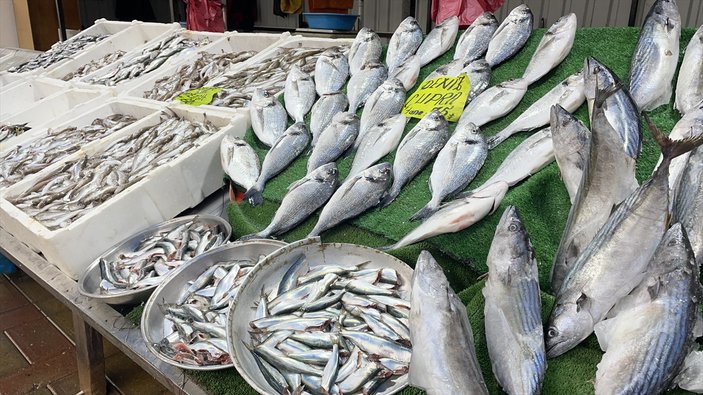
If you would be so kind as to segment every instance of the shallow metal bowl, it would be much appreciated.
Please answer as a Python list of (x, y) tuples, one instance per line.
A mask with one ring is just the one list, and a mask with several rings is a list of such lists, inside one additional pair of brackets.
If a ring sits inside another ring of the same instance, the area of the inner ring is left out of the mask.
[[(227, 322), (228, 345), (233, 362), (240, 375), (258, 392), (268, 394), (277, 393), (264, 378), (251, 354), (244, 345), (251, 343), (251, 338), (248, 330), (256, 312), (255, 306), (261, 296), (261, 289), (269, 290), (277, 287), (282, 277), (299, 254), (304, 254), (310, 267), (328, 264), (351, 266), (366, 261), (372, 261), (364, 268), (391, 268), (396, 270), (401, 280), (400, 293), (403, 298), (409, 299), (413, 269), (398, 259), (375, 249), (354, 244), (334, 243), (321, 243), (320, 238), (316, 237), (292, 243), (268, 256), (253, 269), (241, 286), (238, 294), (232, 302)], [(380, 387), (377, 394), (386, 395), (397, 393), (407, 385), (407, 374), (393, 380), (389, 380)]]
[(185, 293), (188, 286), (188, 281), (194, 280), (211, 266), (220, 262), (237, 259), (256, 258), (261, 255), (268, 255), (287, 245), (285, 242), (273, 240), (251, 240), (240, 242), (234, 242), (208, 252), (192, 259), (177, 269), (161, 284), (157, 288), (146, 303), (141, 320), (141, 334), (149, 350), (162, 360), (168, 363), (181, 368), (195, 370), (216, 370), (231, 367), (233, 364), (221, 365), (196, 366), (179, 363), (163, 355), (153, 345), (164, 338), (164, 315), (157, 305), (165, 303), (174, 303)]
[(227, 221), (217, 216), (201, 214), (175, 218), (147, 228), (133, 235), (118, 243), (94, 261), (83, 273), (78, 282), (80, 294), (114, 305), (123, 304), (135, 304), (146, 300), (158, 285), (151, 286), (139, 289), (129, 290), (115, 294), (101, 294), (99, 287), (101, 276), (99, 262), (101, 258), (109, 260), (122, 253), (135, 251), (140, 243), (148, 237), (161, 232), (173, 230), (179, 226), (192, 220), (201, 223), (212, 225), (217, 225), (219, 229), (225, 236), (225, 241), (230, 239), (232, 229)]

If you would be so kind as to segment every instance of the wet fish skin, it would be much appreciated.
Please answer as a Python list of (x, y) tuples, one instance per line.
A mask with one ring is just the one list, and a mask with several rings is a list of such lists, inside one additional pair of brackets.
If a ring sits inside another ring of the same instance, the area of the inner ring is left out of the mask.
[(679, 42), (681, 26), (681, 21), (676, 0), (657, 0), (650, 9), (643, 26), (631, 61), (629, 79), (629, 90), (640, 111), (650, 111), (662, 105), (669, 103), (672, 93), (672, 82), (679, 58)]
[[(392, 78), (383, 82), (368, 98), (363, 110), (360, 121), (359, 139), (363, 136), (369, 128), (400, 112), (405, 102), (406, 96), (406, 92), (403, 85), (399, 80)], [(355, 148), (359, 145), (355, 144)]]
[(675, 190), (673, 202), (673, 222), (682, 224), (684, 228), (693, 249), (694, 255), (699, 266), (703, 265), (703, 149), (699, 147), (690, 153), (679, 183)]
[(454, 55), (454, 59), (461, 59), (466, 62), (471, 62), (482, 58), (486, 52), (491, 38), (497, 29), (499, 24), (494, 15), (490, 12), (485, 12), (475, 20), (461, 35), (457, 43)]
[(305, 115), (309, 112), (315, 101), (316, 96), (315, 83), (310, 75), (304, 72), (295, 64), (290, 70), (285, 85), (284, 98), (285, 108), (289, 115), (293, 118), (295, 122), (303, 122)]
[(405, 62), (410, 56), (414, 55), (421, 44), (423, 40), (422, 30), (416, 20), (411, 15), (402, 21), (391, 37), (386, 54), (386, 63), (390, 75), (394, 70)]
[(256, 89), (249, 106), (252, 128), (259, 141), (268, 146), (272, 147), (275, 142), (286, 130), (288, 116), (284, 107), (275, 96), (271, 95), (269, 92), (262, 89)]
[(417, 82), (420, 71), (420, 60), (418, 55), (412, 55), (405, 62), (395, 68), (392, 72), (389, 69), (388, 75), (388, 79), (397, 79), (401, 81), (406, 92), (413, 88)]
[(420, 62), (421, 66), (425, 66), (449, 50), (454, 44), (459, 27), (459, 18), (456, 16), (450, 16), (445, 19), (434, 27), (427, 35), (418, 49), (417, 53), (420, 58)]
[(349, 103), (346, 95), (341, 92), (337, 92), (320, 96), (311, 109), (310, 126), (310, 130), (312, 134), (312, 146), (315, 145), (320, 135), (329, 124), (331, 122), (334, 115), (347, 109)]
[(535, 252), (517, 209), (513, 206), (508, 206), (500, 219), (487, 257), (488, 277), (482, 291), (485, 301), (485, 330), (489, 355), (493, 371), (501, 387), (509, 394), (540, 394), (547, 365), (541, 317), (541, 303)]
[(529, 7), (525, 4), (521, 4), (512, 10), (503, 22), (502, 22), (493, 35), (488, 46), (485, 58), (491, 67), (494, 68), (519, 52), (525, 44), (531, 34), (533, 26), (533, 14)]
[(700, 60), (703, 59), (703, 24), (693, 36), (686, 48), (681, 65), (676, 87), (676, 93), (674, 107), (683, 115), (696, 108), (699, 103), (703, 102), (703, 62)]
[(348, 54), (350, 75), (354, 76), (357, 73), (366, 65), (370, 63), (379, 63), (383, 52), (382, 43), (380, 37), (371, 28), (363, 27), (357, 34)]
[(349, 77), (349, 66), (347, 57), (338, 47), (333, 47), (324, 51), (317, 59), (315, 69), (315, 87), (318, 95), (328, 94), (340, 91)]
[(396, 148), (401, 141), (402, 135), (408, 120), (403, 114), (397, 114), (369, 128), (366, 134), (360, 138), (357, 150), (354, 157), (348, 177), (352, 177), (361, 171), (371, 166)]
[(457, 124), (462, 125), (470, 122), (474, 124), (478, 127), (481, 127), (487, 123), (500, 118), (512, 111), (519, 103), (527, 91), (527, 82), (522, 79), (517, 79), (513, 80), (509, 80), (491, 87), (487, 89), (470, 101), (464, 110)]
[(349, 111), (355, 114), (359, 107), (365, 104), (370, 95), (386, 80), (388, 76), (386, 67), (382, 63), (374, 62), (367, 62), (351, 77), (347, 86), (347, 95), (349, 102)]
[(222, 166), (224, 171), (232, 181), (246, 190), (255, 184), (260, 172), (260, 167), (259, 158), (253, 148), (242, 139), (238, 137), (228, 135), (223, 138), (220, 145), (220, 157)]
[[(470, 393), (475, 394), (488, 394), (475, 352), (473, 335), (464, 304), (460, 301), (451, 288), (441, 268), (428, 251), (421, 251), (413, 275), (412, 283), (411, 308), (409, 322), (413, 352), (410, 363), (409, 376), (409, 384), (423, 389), (430, 395)], [(434, 361), (443, 361), (441, 364)]]
[(550, 127), (554, 149), (555, 158), (563, 181), (570, 197), (571, 203), (575, 201), (590, 151), (590, 146), (591, 132), (580, 120), (576, 119), (573, 115), (558, 104), (551, 107), (550, 116)]
[(307, 164), (308, 173), (327, 163), (333, 162), (352, 146), (358, 135), (360, 120), (354, 113), (348, 112), (341, 112), (333, 116), (332, 121), (321, 134), (313, 149)]
[(570, 13), (559, 18), (545, 33), (540, 42), (524, 72), (522, 77), (530, 84), (540, 79), (565, 59), (572, 48), (575, 37), (577, 25), (577, 19), (575, 13)]
[(467, 103), (469, 103), (488, 88), (491, 75), (491, 69), (485, 59), (480, 59), (472, 61), (461, 71), (466, 73), (470, 81), (470, 91), (467, 97)]

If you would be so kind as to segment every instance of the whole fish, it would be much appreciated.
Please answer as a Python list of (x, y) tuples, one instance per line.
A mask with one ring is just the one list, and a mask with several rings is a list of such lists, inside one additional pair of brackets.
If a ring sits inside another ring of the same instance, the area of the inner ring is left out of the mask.
[[(360, 122), (359, 139), (363, 136), (369, 128), (400, 112), (404, 104), (406, 97), (406, 92), (402, 83), (398, 80), (393, 78), (385, 81), (370, 95), (366, 102), (361, 117)], [(359, 145), (355, 143), (355, 148)]]
[(389, 153), (395, 150), (401, 139), (408, 119), (402, 114), (397, 114), (371, 127), (360, 139), (349, 173), (349, 177), (353, 176), (373, 165)]
[[(642, 132), (639, 113), (638, 109), (627, 88), (623, 87), (607, 98), (603, 109), (606, 118), (619, 135), (623, 143), (623, 147), (630, 157), (637, 158), (641, 150), (642, 138)], [(592, 57), (587, 57), (584, 64), (584, 91), (589, 109), (589, 116), (592, 116), (596, 92), (596, 80), (598, 80), (598, 88), (603, 90), (620, 83), (619, 78), (607, 67)]]
[(703, 264), (703, 149), (697, 147), (689, 156), (684, 170), (681, 176), (681, 180), (675, 190), (673, 202), (673, 221), (681, 223), (684, 227), (692, 246), (694, 254), (699, 265)]
[(410, 16), (403, 20), (393, 34), (389, 41), (388, 47), (385, 60), (388, 67), (389, 74), (392, 74), (395, 69), (400, 66), (410, 57), (415, 54), (417, 50), (420, 46), (423, 40), (423, 34), (421, 29), (414, 17)]
[(383, 50), (380, 37), (371, 28), (363, 27), (357, 34), (348, 54), (350, 75), (354, 76), (358, 72), (366, 65), (370, 63), (380, 63)]
[(473, 192), (470, 196), (460, 199), (456, 199), (444, 205), (435, 213), (426, 219), (418, 226), (393, 245), (381, 248), (383, 250), (395, 250), (424, 240), (437, 235), (448, 233), (453, 233), (463, 230), (476, 223), (497, 209), (509, 187), (505, 181), (498, 181)]
[(584, 83), (580, 72), (568, 77), (529, 107), (517, 118), (502, 130), (488, 139), (489, 149), (492, 149), (509, 137), (518, 132), (533, 130), (549, 124), (550, 110), (553, 105), (558, 104), (565, 108), (568, 111), (572, 112), (579, 108), (585, 100), (583, 89)]
[(591, 136), (590, 130), (570, 113), (558, 104), (551, 107), (550, 124), (555, 158), (560, 171), (561, 178), (564, 183), (570, 198), (571, 203), (574, 204), (590, 152)]
[(365, 104), (370, 95), (386, 80), (388, 76), (386, 67), (382, 63), (372, 62), (367, 62), (351, 77), (347, 86), (347, 95), (349, 102), (349, 111), (355, 113), (359, 107)]
[(656, 0), (650, 9), (643, 26), (631, 62), (629, 77), (629, 90), (640, 111), (650, 111), (662, 105), (669, 103), (672, 93), (672, 83), (679, 57), (679, 42), (681, 26), (681, 22), (676, 0)]
[(431, 73), (426, 77), (424, 81), (427, 81), (437, 77), (444, 76), (456, 77), (461, 73), (464, 68), (469, 64), (460, 59), (455, 59), (447, 63), (438, 67)]
[(398, 79), (402, 83), (405, 90), (408, 91), (414, 87), (417, 81), (421, 67), (419, 57), (418, 55), (413, 55), (400, 65), (396, 67), (393, 71), (389, 70), (388, 79)]
[(354, 113), (348, 112), (340, 112), (333, 117), (332, 121), (321, 134), (313, 149), (307, 164), (308, 173), (327, 163), (333, 162), (352, 146), (358, 135), (359, 125), (359, 119)]
[(338, 172), (335, 163), (329, 163), (314, 170), (301, 179), (291, 184), (288, 188), (288, 192), (284, 197), (270, 224), (263, 231), (241, 238), (244, 240), (252, 238), (266, 238), (280, 235), (292, 229), (307, 218), (315, 211), (327, 202), (336, 189)]
[(516, 79), (503, 82), (487, 89), (470, 101), (463, 111), (457, 125), (472, 123), (479, 127), (483, 126), (487, 123), (500, 118), (512, 111), (519, 103), (527, 91), (527, 82), (522, 79)]
[(288, 74), (285, 85), (284, 98), (285, 107), (288, 113), (293, 118), (295, 122), (303, 122), (305, 115), (309, 112), (315, 101), (316, 95), (315, 83), (310, 75), (304, 72), (296, 65), (293, 65)]
[(611, 308), (641, 282), (647, 265), (659, 241), (665, 233), (669, 215), (668, 167), (672, 158), (689, 151), (703, 142), (703, 137), (678, 141), (673, 141), (661, 134), (651, 122), (649, 126), (664, 155), (664, 160), (655, 173), (618, 206), (590, 243), (577, 259), (556, 296), (555, 306), (550, 316), (546, 339), (547, 355), (553, 358), (573, 348), (593, 332), (594, 325), (603, 319)]
[(342, 92), (330, 93), (332, 94), (321, 95), (320, 97), (312, 107), (310, 121), (310, 130), (312, 134), (312, 145), (314, 146), (323, 130), (329, 125), (334, 115), (347, 109), (348, 104), (347, 96)]
[(287, 113), (284, 107), (275, 96), (271, 95), (269, 92), (262, 89), (256, 89), (253, 95), (249, 106), (252, 128), (259, 141), (268, 146), (272, 146), (277, 139), (285, 132), (287, 124)]
[(461, 35), (457, 43), (454, 55), (454, 59), (460, 59), (466, 62), (470, 62), (482, 58), (486, 52), (491, 38), (497, 29), (499, 24), (494, 15), (490, 12), (485, 12), (475, 20)]
[(262, 192), (267, 181), (275, 176), (288, 167), (290, 163), (304, 151), (310, 141), (310, 134), (307, 127), (304, 123), (295, 123), (288, 128), (276, 141), (266, 155), (263, 162), (261, 172), (255, 183), (245, 194), (244, 199), (248, 200), (254, 207), (264, 202)]
[(315, 69), (315, 87), (318, 95), (328, 94), (330, 93), (339, 92), (344, 85), (349, 76), (349, 66), (347, 57), (339, 47), (333, 47), (321, 53), (316, 62)]
[(473, 61), (461, 71), (466, 73), (470, 81), (470, 91), (467, 97), (467, 103), (474, 99), (483, 92), (485, 91), (489, 84), (491, 75), (491, 69), (485, 59), (480, 59)]
[(696, 105), (703, 102), (703, 24), (693, 36), (686, 48), (680, 69), (676, 87), (676, 95), (674, 104), (674, 108), (684, 115), (697, 107)]
[(485, 329), (488, 351), (493, 371), (500, 386), (509, 394), (540, 394), (547, 365), (541, 316), (541, 305), (537, 263), (534, 249), (517, 210), (514, 206), (508, 206), (499, 221), (487, 256), (488, 276), (482, 292), (485, 300)]
[(220, 147), (220, 155), (222, 167), (224, 171), (232, 181), (246, 190), (250, 188), (255, 184), (260, 172), (260, 164), (258, 156), (252, 147), (239, 137), (228, 135), (222, 139)]
[(321, 212), (318, 221), (308, 237), (316, 236), (324, 231), (333, 227), (344, 221), (357, 216), (378, 204), (381, 198), (391, 184), (391, 165), (385, 162), (367, 169), (344, 182), (332, 196)]
[(422, 251), (418, 258), (412, 280), (411, 308), (409, 322), (413, 351), (410, 363), (409, 384), (423, 389), (430, 395), (459, 394), (489, 394), (475, 352), (473, 335), (466, 311), (466, 307), (453, 292), (443, 271), (428, 251)]
[(431, 200), (420, 210), (409, 219), (413, 220), (424, 219), (438, 210), (441, 203), (444, 199), (450, 197), (464, 189), (471, 182), (483, 165), (488, 153), (487, 145), (481, 133), (480, 129), (469, 123), (468, 125), (457, 128), (447, 143), (439, 152), (433, 166), (429, 181), (429, 185), (432, 196)]
[(459, 26), (459, 18), (456, 16), (449, 16), (440, 23), (435, 26), (425, 38), (420, 46), (417, 50), (417, 53), (420, 58), (420, 62), (421, 66), (425, 66), (449, 50), (454, 45)]
[(397, 197), (403, 187), (417, 175), (437, 154), (447, 142), (449, 138), (448, 124), (444, 117), (435, 109), (423, 117), (418, 123), (403, 139), (397, 149), (393, 166), (393, 184), (381, 203), (382, 207), (387, 206)]
[(35, 57), (28, 61), (8, 69), (9, 73), (23, 73), (41, 68), (45, 68), (50, 66), (65, 59), (71, 59), (85, 48), (89, 47), (98, 42), (109, 37), (109, 34), (99, 34), (93, 35), (83, 34), (64, 41), (59, 41), (48, 50), (39, 54)]
[(671, 387), (688, 354), (697, 349), (695, 329), (700, 313), (699, 305), (703, 292), (699, 279), (699, 271), (685, 232), (680, 224), (675, 224), (665, 234), (649, 264), (645, 278), (623, 302), (629, 304), (621, 309), (615, 317), (600, 322), (594, 327), (600, 346), (605, 352), (599, 364), (594, 385), (596, 394), (631, 393), (663, 393)]
[(541, 78), (563, 61), (570, 52), (573, 45), (577, 26), (577, 16), (573, 13), (560, 17), (545, 33), (540, 42), (523, 74), (522, 78), (526, 80), (531, 84)]
[(494, 68), (520, 51), (527, 41), (533, 29), (533, 14), (529, 7), (525, 4), (521, 4), (512, 10), (506, 18), (497, 29), (490, 40), (485, 57), (490, 66)]

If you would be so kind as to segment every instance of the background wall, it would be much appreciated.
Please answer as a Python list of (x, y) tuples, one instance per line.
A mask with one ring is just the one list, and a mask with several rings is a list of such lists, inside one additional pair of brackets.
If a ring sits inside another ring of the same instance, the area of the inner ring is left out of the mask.
[(14, 9), (12, 0), (0, 0), (0, 47), (19, 47), (18, 35), (16, 28)]

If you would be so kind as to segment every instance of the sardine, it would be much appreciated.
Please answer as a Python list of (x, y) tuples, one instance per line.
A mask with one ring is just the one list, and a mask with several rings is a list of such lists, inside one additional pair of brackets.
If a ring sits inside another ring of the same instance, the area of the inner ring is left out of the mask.
[(285, 107), (289, 115), (293, 118), (295, 122), (303, 122), (305, 115), (309, 112), (315, 101), (316, 96), (315, 83), (310, 75), (300, 70), (299, 66), (293, 65), (290, 70), (285, 85), (284, 97)]
[(350, 75), (354, 76), (358, 72), (367, 64), (380, 62), (383, 50), (380, 37), (371, 28), (363, 27), (357, 34), (348, 54)]
[[(405, 102), (406, 96), (406, 92), (401, 82), (397, 79), (391, 78), (382, 83), (369, 97), (363, 110), (360, 121), (360, 127), (358, 139), (362, 138), (369, 128), (381, 122), (394, 115), (399, 114)], [(354, 148), (358, 147), (357, 143)]]
[(678, 185), (675, 190), (672, 208), (673, 208), (673, 219), (674, 223), (678, 222), (682, 224), (687, 234), (697, 261), (699, 265), (703, 265), (703, 148), (696, 148), (689, 156)]
[(522, 78), (528, 81), (528, 85), (537, 81), (562, 62), (570, 52), (574, 42), (577, 25), (577, 18), (574, 12), (559, 18), (545, 33), (540, 42), (524, 72)]
[(454, 59), (460, 59), (466, 62), (470, 62), (482, 58), (486, 52), (491, 38), (497, 29), (499, 24), (497, 20), (493, 14), (489, 12), (485, 12), (475, 20), (461, 35), (457, 43), (454, 55)]
[(676, 94), (674, 107), (683, 115), (696, 108), (698, 104), (703, 103), (703, 24), (693, 36), (686, 48), (680, 69), (676, 87)]
[(307, 168), (308, 174), (322, 165), (333, 162), (352, 146), (358, 135), (360, 119), (353, 113), (349, 112), (340, 112), (333, 117), (332, 121), (321, 134), (318, 139), (307, 162)]
[(420, 46), (423, 40), (423, 34), (421, 29), (414, 17), (409, 16), (401, 22), (390, 39), (389, 42), (385, 60), (388, 67), (389, 75), (392, 75), (394, 70), (403, 64), (410, 57), (415, 54), (417, 50)]
[(258, 156), (252, 147), (239, 137), (228, 135), (223, 138), (220, 145), (220, 157), (223, 170), (232, 181), (246, 190), (250, 188), (255, 184), (260, 172), (260, 164)]
[(450, 16), (445, 19), (434, 27), (427, 35), (417, 51), (420, 61), (421, 66), (425, 66), (449, 50), (454, 45), (459, 26), (459, 18), (456, 16)]
[(591, 132), (582, 122), (577, 119), (569, 112), (557, 104), (551, 107), (550, 124), (555, 158), (560, 171), (561, 178), (564, 183), (570, 198), (572, 204), (574, 203), (588, 159), (590, 151)]
[(356, 113), (357, 109), (365, 104), (369, 96), (388, 78), (386, 67), (382, 63), (372, 62), (368, 62), (363, 65), (350, 79), (347, 85), (347, 95), (349, 102), (349, 112)]
[(522, 79), (516, 79), (507, 81), (491, 87), (487, 89), (470, 101), (463, 111), (457, 125), (463, 125), (471, 122), (480, 128), (487, 123), (500, 118), (512, 111), (521, 101), (527, 90), (527, 82)]
[(317, 92), (320, 96), (324, 94), (339, 92), (344, 85), (349, 76), (349, 66), (347, 56), (336, 46), (326, 50), (318, 57), (315, 68), (315, 87)]
[(316, 144), (317, 140), (322, 132), (330, 123), (334, 115), (347, 109), (348, 104), (347, 96), (341, 92), (334, 93), (323, 95), (316, 101), (311, 110), (310, 125), (310, 130), (312, 134), (312, 147)]
[(525, 44), (531, 34), (533, 27), (533, 14), (529, 7), (525, 4), (521, 4), (512, 10), (494, 33), (489, 43), (485, 57), (490, 66), (494, 68), (519, 52)]
[(395, 150), (400, 142), (406, 124), (408, 120), (403, 114), (397, 114), (369, 128), (365, 135), (359, 139), (359, 143), (349, 173), (349, 177), (353, 176), (373, 165), (389, 153)]
[(400, 80), (406, 92), (415, 86), (421, 69), (419, 55), (413, 55), (400, 65), (395, 68), (392, 72), (389, 69), (388, 75), (388, 79), (395, 79)]
[(286, 110), (276, 97), (272, 95), (267, 91), (260, 89), (254, 91), (249, 107), (252, 128), (259, 141), (268, 146), (272, 146), (279, 137), (285, 132), (288, 118)]

